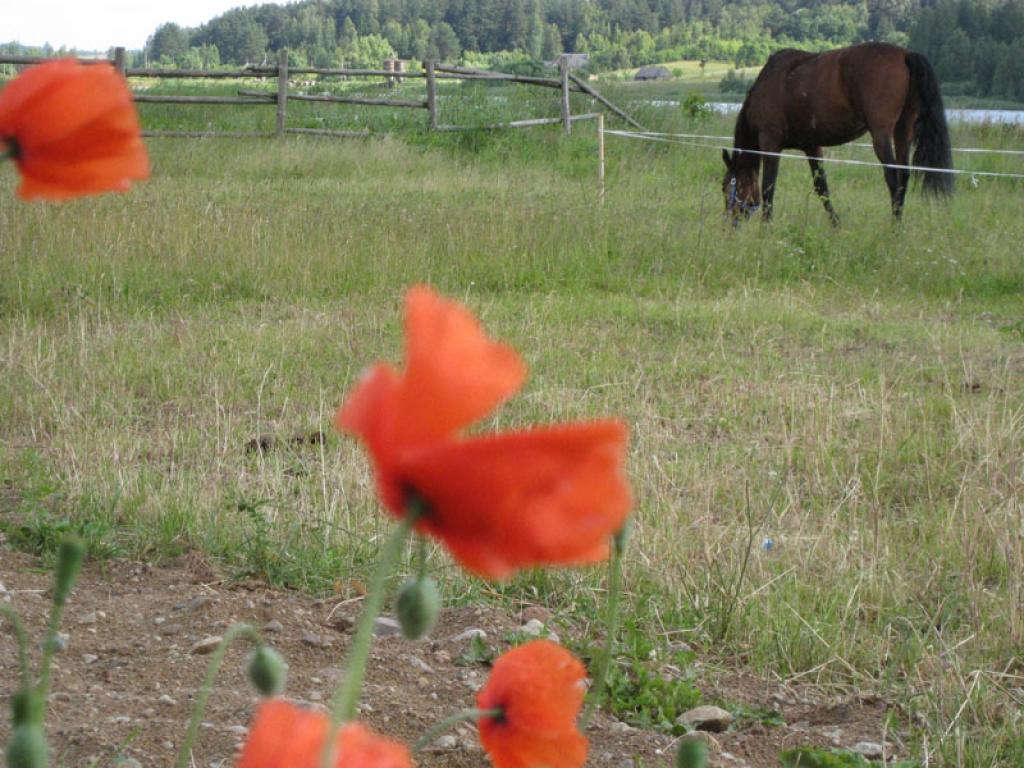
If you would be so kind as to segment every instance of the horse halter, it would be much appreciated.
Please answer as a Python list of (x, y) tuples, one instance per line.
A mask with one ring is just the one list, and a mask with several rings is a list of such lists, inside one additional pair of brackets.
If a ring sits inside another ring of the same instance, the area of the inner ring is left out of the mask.
[(737, 212), (748, 218), (757, 211), (760, 207), (759, 203), (739, 199), (738, 194), (737, 176), (733, 173), (730, 178), (727, 187), (727, 214), (733, 214)]

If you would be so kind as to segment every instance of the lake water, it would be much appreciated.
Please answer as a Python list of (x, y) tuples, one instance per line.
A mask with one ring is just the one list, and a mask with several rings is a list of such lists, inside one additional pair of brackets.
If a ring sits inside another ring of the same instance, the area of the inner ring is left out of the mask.
[[(992, 123), (1018, 125), (1024, 125), (1024, 111), (1018, 110), (972, 109), (946, 109), (947, 119), (951, 122), (984, 123)], [(720, 102), (709, 102), (709, 106), (720, 114), (736, 114), (742, 106), (738, 103)], [(652, 100), (634, 103), (657, 107), (678, 107), (681, 103), (676, 100)]]

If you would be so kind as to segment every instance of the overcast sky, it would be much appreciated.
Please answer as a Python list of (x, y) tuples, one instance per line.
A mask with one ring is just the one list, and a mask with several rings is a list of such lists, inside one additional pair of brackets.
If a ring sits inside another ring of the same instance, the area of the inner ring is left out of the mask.
[(173, 22), (183, 26), (196, 26), (231, 8), (257, 4), (268, 0), (168, 0), (159, 3), (148, 0), (0, 0), (0, 42), (16, 41), (26, 45), (41, 45), (48, 42), (57, 49), (62, 45), (83, 50), (105, 50), (118, 44), (130, 49), (139, 49), (159, 25), (166, 22)]

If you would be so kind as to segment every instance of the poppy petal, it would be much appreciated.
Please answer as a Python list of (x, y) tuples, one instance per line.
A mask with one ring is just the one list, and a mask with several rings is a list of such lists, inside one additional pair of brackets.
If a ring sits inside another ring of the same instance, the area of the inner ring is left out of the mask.
[(0, 92), (0, 142), (13, 143), (17, 150), (15, 160), (23, 178), (17, 194), (24, 198), (62, 199), (87, 194), (128, 189), (132, 181), (149, 178), (149, 163), (132, 97), (122, 76), (109, 64), (82, 65), (73, 60), (58, 60), (27, 69)]
[(444, 300), (428, 287), (418, 286), (409, 291), (406, 300), (406, 368), (400, 395), (400, 415), (395, 424), (401, 440), (410, 443), (446, 437), (485, 416), (521, 387), (526, 375), (526, 365), (511, 347), (488, 339), (476, 318), (465, 308), (454, 302)]
[(570, 652), (549, 640), (536, 640), (515, 648), (499, 657), (486, 684), (477, 695), (477, 706), (482, 709), (501, 709), (500, 718), (481, 718), (479, 725), (481, 742), (496, 768), (578, 768), (586, 761), (587, 739), (577, 730), (576, 719), (583, 703), (585, 668)]
[(402, 452), (395, 472), (404, 484), (424, 500), (428, 510), (419, 527), (444, 541), (456, 559), (468, 569), (488, 578), (504, 578), (519, 568), (549, 564), (575, 564), (598, 561), (607, 557), (610, 537), (623, 526), (632, 500), (622, 471), (627, 434), (624, 424), (610, 421), (567, 425), (438, 444)]
[[(318, 768), (329, 724), (328, 718), (324, 714), (303, 709), (281, 699), (272, 699), (261, 703), (236, 768)], [(411, 759), (407, 747), (380, 737), (359, 723), (348, 723), (337, 732), (335, 768), (411, 768)]]

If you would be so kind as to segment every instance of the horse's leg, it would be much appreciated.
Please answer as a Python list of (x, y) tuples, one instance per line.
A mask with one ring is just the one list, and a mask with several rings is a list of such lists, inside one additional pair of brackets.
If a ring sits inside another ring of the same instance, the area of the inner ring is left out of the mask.
[[(766, 222), (771, 219), (775, 187), (779, 166), (779, 157), (776, 155), (764, 155), (763, 160), (762, 180), (763, 218)], [(773, 146), (769, 149), (764, 149), (764, 143), (761, 150), (769, 152), (780, 152), (782, 148), (777, 148)]]
[(821, 161), (822, 153), (821, 147), (805, 150), (810, 167), (815, 191), (821, 200), (833, 226), (838, 226), (839, 219), (832, 205), (828, 188), (824, 166)]
[(900, 193), (900, 174), (897, 168), (890, 167), (897, 164), (897, 159), (892, 146), (892, 132), (888, 130), (877, 130), (872, 132), (872, 143), (876, 155), (884, 167), (884, 177), (890, 193), (891, 205), (893, 215), (896, 219), (900, 218), (902, 211), (902, 197)]
[(909, 168), (911, 147), (913, 131), (913, 123), (908, 123), (905, 127), (902, 119), (895, 130), (895, 154), (898, 165), (905, 166), (898, 170), (899, 191), (897, 204), (900, 211), (902, 211), (910, 179), (911, 172)]

